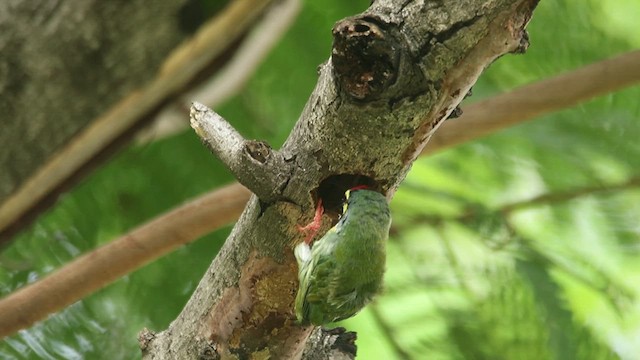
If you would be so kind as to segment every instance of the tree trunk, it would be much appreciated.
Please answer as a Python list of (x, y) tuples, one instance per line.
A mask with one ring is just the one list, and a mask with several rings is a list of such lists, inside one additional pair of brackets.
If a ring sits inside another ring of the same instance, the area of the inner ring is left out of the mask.
[(37, 1), (8, 0), (0, 2), (0, 110), (2, 117), (0, 140), (4, 150), (0, 152), (0, 203), (76, 133), (120, 99), (154, 77), (160, 66), (171, 50), (189, 34), (179, 28), (178, 18), (185, 0), (157, 3), (151, 9), (145, 1), (103, 1), (91, 0)]
[(318, 198), (322, 198), (327, 212), (326, 220), (334, 220), (343, 191), (358, 183), (364, 183), (391, 197), (432, 134), (457, 106), (486, 67), (504, 53), (524, 51), (529, 43), (525, 29), (538, 0), (433, 1), (377, 0), (362, 14), (339, 21), (333, 29), (334, 43), (331, 58), (320, 66), (318, 83), (296, 125), (282, 149), (273, 151), (264, 143), (244, 140), (220, 117), (197, 103), (192, 109), (192, 126), (244, 185), (255, 194), (227, 240), (182, 312), (166, 330), (157, 334), (141, 333), (141, 346), (145, 359), (250, 358), (293, 359), (303, 357), (312, 359), (336, 357), (328, 352), (340, 338), (347, 357), (355, 350), (345, 334), (326, 333), (296, 324), (292, 306), (297, 286), (297, 269), (291, 248), (303, 238), (294, 225), (306, 223), (311, 218)]
[[(145, 1), (111, 1), (107, 3), (95, 1), (60, 0), (54, 3), (36, 0), (26, 1), (0, 1), (0, 78), (0, 111), (6, 118), (1, 122), (0, 140), (4, 146), (0, 159), (0, 246), (54, 202), (58, 194), (70, 187), (90, 170), (129, 140), (134, 133), (166, 108), (174, 98), (220, 68), (236, 50), (243, 36), (270, 7), (277, 0), (249, 0), (219, 1), (214, 5), (222, 7), (213, 19), (198, 27), (213, 10), (202, 10), (200, 1), (178, 1), (149, 7)], [(196, 27), (198, 31), (187, 41), (181, 41)]]
[[(79, 169), (66, 154), (61, 156), (64, 149), (76, 148), (81, 157), (104, 159), (126, 140), (126, 136), (102, 144), (94, 141), (90, 145), (103, 149), (97, 154), (91, 153), (77, 138), (94, 121), (130, 94), (152, 80), (157, 74), (165, 58), (189, 34), (180, 28), (178, 20), (186, 0), (166, 2), (151, 7), (144, 1), (49, 0), (0, 0), (0, 145), (0, 247), (8, 242), (15, 233), (55, 202), (57, 196), (96, 164), (85, 162)], [(46, 168), (57, 160), (57, 166)], [(34, 181), (41, 173), (40, 182)]]

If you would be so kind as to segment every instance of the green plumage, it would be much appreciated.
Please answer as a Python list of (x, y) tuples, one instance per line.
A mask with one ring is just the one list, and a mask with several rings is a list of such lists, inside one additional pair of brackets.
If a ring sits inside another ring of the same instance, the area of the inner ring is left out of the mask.
[(304, 242), (296, 246), (295, 253), (299, 268), (299, 287), (295, 303), (296, 316), (301, 323), (319, 325), (348, 318), (360, 311), (382, 288), (386, 254), (385, 247), (391, 221), (388, 204), (385, 197), (378, 192), (367, 190), (354, 190), (346, 193), (347, 201), (344, 212), (338, 223), (310, 247)]

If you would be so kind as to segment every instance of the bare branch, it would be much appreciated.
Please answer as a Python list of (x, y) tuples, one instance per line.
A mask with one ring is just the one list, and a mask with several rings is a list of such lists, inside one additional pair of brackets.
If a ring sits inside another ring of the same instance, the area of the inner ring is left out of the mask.
[(190, 119), (191, 127), (195, 130), (197, 134), (217, 157), (234, 173), (240, 169), (244, 156), (243, 151), (245, 140), (225, 119), (204, 105), (196, 102), (191, 106)]
[(570, 72), (521, 87), (498, 96), (465, 107), (462, 115), (454, 121), (447, 121), (433, 138), (422, 154), (431, 153), (491, 134), (507, 127), (519, 124), (539, 116), (570, 107), (598, 96), (640, 83), (640, 49), (592, 64)]
[(264, 142), (253, 140), (246, 140), (222, 117), (207, 107), (198, 103), (193, 103), (191, 110), (190, 118), (192, 127), (214, 154), (226, 165), (239, 181), (259, 197), (262, 201), (271, 202), (277, 199), (291, 171), (291, 166), (278, 151), (274, 150)]
[(210, 232), (211, 228), (219, 228), (237, 219), (245, 205), (250, 192), (237, 183), (216, 190), (158, 217), (115, 240), (99, 248), (81, 256), (38, 281), (20, 289), (0, 300), (0, 338), (27, 327), (38, 321), (112, 282), (136, 268), (172, 251), (176, 248)]

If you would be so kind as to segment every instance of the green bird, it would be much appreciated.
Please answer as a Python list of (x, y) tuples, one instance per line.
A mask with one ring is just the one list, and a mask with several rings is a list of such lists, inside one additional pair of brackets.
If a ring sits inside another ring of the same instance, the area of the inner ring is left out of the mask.
[[(301, 324), (321, 325), (351, 317), (361, 310), (382, 288), (386, 256), (385, 247), (388, 237), (391, 220), (387, 199), (381, 194), (360, 186), (347, 191), (345, 195), (346, 199), (341, 217), (337, 224), (322, 237), (310, 246), (311, 237), (296, 246), (294, 253), (298, 264), (299, 287), (295, 303), (296, 317)], [(318, 230), (322, 214), (322, 206), (320, 201), (314, 222), (301, 230)]]

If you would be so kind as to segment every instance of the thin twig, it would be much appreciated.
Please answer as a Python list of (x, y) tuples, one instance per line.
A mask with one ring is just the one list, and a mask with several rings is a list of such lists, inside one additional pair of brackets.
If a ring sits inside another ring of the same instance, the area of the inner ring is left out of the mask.
[(490, 209), (480, 204), (474, 204), (466, 211), (460, 214), (450, 216), (446, 216), (431, 214), (425, 214), (413, 217), (412, 221), (427, 222), (435, 225), (439, 225), (446, 221), (463, 222), (469, 219), (477, 217), (479, 211), (487, 213), (501, 213), (506, 216), (516, 211), (538, 206), (555, 204), (570, 201), (581, 197), (617, 191), (622, 191), (640, 187), (640, 176), (630, 178), (626, 181), (618, 184), (600, 184), (593, 186), (582, 187), (562, 192), (551, 192), (526, 200), (504, 205), (494, 209)]
[(564, 192), (550, 193), (544, 194), (525, 201), (513, 203), (512, 204), (501, 207), (500, 211), (506, 214), (522, 209), (542, 205), (547, 205), (557, 203), (565, 202), (585, 196), (608, 192), (621, 191), (630, 189), (640, 187), (640, 177), (631, 177), (625, 182), (617, 184), (598, 184), (598, 185), (579, 188)]
[[(544, 194), (531, 199), (506, 205), (496, 209), (489, 209), (477, 204), (472, 206), (470, 210), (455, 216), (422, 215), (413, 218), (413, 222), (428, 222), (439, 229), (447, 222), (467, 223), (471, 219), (482, 216), (481, 212), (485, 214), (499, 214), (503, 220), (501, 224), (507, 228), (508, 232), (512, 234), (511, 239), (517, 238), (517, 243), (525, 245), (533, 259), (544, 264), (552, 265), (562, 270), (576, 280), (594, 290), (604, 294), (614, 309), (621, 313), (622, 309), (616, 297), (622, 296), (627, 300), (633, 299), (634, 295), (623, 285), (617, 283), (601, 270), (591, 269), (599, 278), (601, 285), (577, 271), (574, 267), (556, 260), (535, 247), (533, 241), (519, 235), (515, 228), (509, 223), (508, 218), (513, 212), (536, 206), (555, 204), (573, 200), (585, 196), (616, 191), (622, 191), (640, 187), (640, 177), (632, 177), (628, 181), (618, 184), (600, 184), (595, 186), (580, 188), (565, 192)], [(458, 264), (452, 248), (441, 235), (446, 254), (453, 267), (459, 282), (464, 286), (464, 279), (458, 269)], [(514, 241), (509, 241), (501, 244), (501, 248)]]

